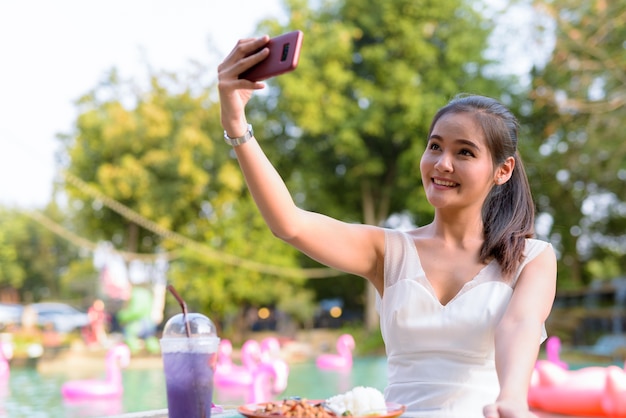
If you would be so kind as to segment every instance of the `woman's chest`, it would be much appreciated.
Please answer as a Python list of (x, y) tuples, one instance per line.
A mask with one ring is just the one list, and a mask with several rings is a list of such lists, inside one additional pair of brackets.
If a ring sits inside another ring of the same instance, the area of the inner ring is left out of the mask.
[(487, 265), (479, 261), (477, 255), (460, 252), (451, 252), (441, 253), (433, 252), (432, 255), (427, 255), (420, 257), (420, 263), (426, 279), (436, 297), (442, 305), (446, 305), (469, 283), (473, 280), (484, 270)]
[(512, 289), (504, 283), (498, 282), (477, 283), (467, 286), (446, 305), (442, 305), (430, 289), (418, 281), (412, 280), (403, 280), (386, 290), (381, 307), (381, 326), (386, 342), (394, 342), (393, 346), (400, 350), (415, 348), (417, 341), (422, 350), (444, 350), (449, 347), (470, 353), (486, 353), (493, 342), (493, 333), (504, 313), (512, 295)]

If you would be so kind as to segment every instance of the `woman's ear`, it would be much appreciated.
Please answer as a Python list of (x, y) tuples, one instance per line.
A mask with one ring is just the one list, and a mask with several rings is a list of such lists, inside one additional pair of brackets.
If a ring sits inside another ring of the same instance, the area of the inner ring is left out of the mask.
[(494, 178), (495, 185), (501, 185), (507, 182), (511, 177), (513, 173), (515, 166), (515, 158), (511, 156), (506, 159), (496, 170)]

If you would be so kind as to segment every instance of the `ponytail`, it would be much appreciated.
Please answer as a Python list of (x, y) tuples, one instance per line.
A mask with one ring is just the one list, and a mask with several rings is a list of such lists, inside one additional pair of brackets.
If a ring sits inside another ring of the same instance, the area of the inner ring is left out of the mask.
[(505, 276), (510, 276), (516, 269), (523, 258), (526, 238), (534, 236), (534, 206), (526, 174), (519, 153), (515, 152), (515, 167), (510, 179), (502, 185), (494, 186), (485, 200), (482, 211), (485, 239), (480, 252), (480, 259), (485, 262), (493, 257), (498, 261)]

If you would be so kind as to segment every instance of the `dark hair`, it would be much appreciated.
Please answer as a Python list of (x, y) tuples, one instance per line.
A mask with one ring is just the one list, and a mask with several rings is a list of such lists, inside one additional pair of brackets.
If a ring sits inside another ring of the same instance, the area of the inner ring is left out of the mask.
[(501, 164), (509, 157), (514, 157), (515, 165), (511, 178), (505, 184), (493, 186), (483, 205), (482, 214), (484, 233), (484, 242), (481, 249), (480, 258), (483, 263), (495, 257), (500, 265), (504, 275), (509, 276), (516, 270), (522, 260), (525, 247), (525, 239), (534, 236), (534, 221), (535, 209), (528, 181), (521, 158), (517, 149), (519, 123), (509, 109), (495, 99), (476, 95), (459, 95), (438, 111), (433, 120), (430, 129), (431, 133), (435, 124), (443, 115), (453, 113), (470, 113), (482, 129), (495, 167)]

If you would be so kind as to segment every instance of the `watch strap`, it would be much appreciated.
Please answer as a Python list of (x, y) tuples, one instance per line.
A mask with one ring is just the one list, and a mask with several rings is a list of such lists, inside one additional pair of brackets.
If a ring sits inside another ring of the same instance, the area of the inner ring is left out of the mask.
[(226, 131), (224, 131), (224, 139), (226, 143), (232, 146), (238, 146), (243, 144), (249, 141), (253, 136), (253, 129), (251, 124), (247, 124), (247, 129), (246, 133), (242, 136), (233, 138), (229, 136), (228, 135)]

